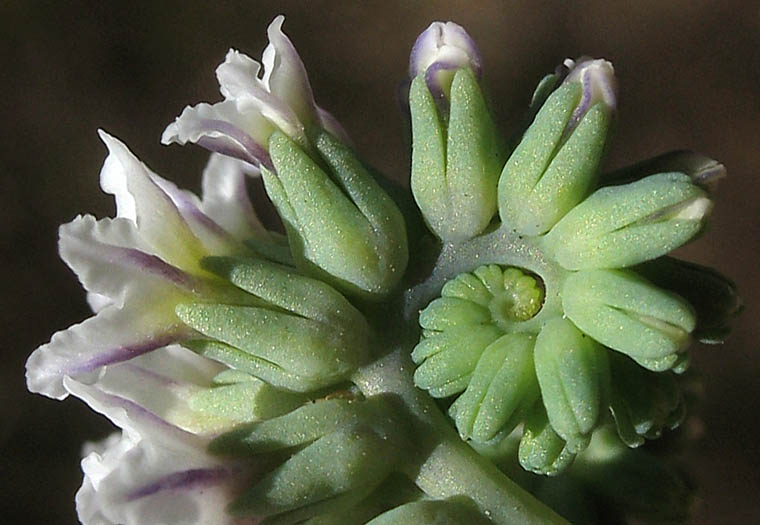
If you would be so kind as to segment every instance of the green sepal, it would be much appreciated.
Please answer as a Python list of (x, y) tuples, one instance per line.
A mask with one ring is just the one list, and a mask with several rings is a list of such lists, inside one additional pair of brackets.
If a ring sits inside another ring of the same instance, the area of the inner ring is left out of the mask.
[(473, 373), (467, 388), (449, 408), (449, 414), (454, 420), (461, 437), (482, 443), (492, 440), (497, 434), (505, 436), (522, 420), (526, 411), (532, 407), (538, 396), (538, 385), (534, 369), (533, 350), (535, 339), (532, 335), (515, 333), (505, 335), (493, 342), (485, 349)]
[(226, 370), (214, 378), (215, 385), (192, 396), (188, 402), (189, 407), (194, 411), (204, 414), (220, 416), (238, 422), (248, 422), (272, 418), (288, 412), (302, 404), (307, 400), (305, 396), (284, 391), (275, 388), (257, 378), (237, 370)]
[(319, 400), (305, 404), (290, 412), (274, 418), (241, 426), (214, 439), (209, 446), (209, 451), (215, 454), (237, 456), (247, 456), (266, 453), (306, 445), (345, 426), (358, 423), (360, 419), (360, 412), (367, 409), (363, 401), (336, 398)]
[(403, 217), (393, 201), (380, 187), (350, 149), (323, 130), (314, 135), (312, 141), (330, 175), (294, 142), (281, 132), (272, 133), (269, 143), (269, 150), (276, 171), (261, 169), (266, 190), (285, 225), (293, 258), (298, 266), (312, 272), (348, 292), (370, 297), (380, 297), (389, 293), (399, 281), (405, 270), (408, 257), (405, 226)]
[(341, 331), (340, 327), (332, 326), (294, 314), (265, 308), (197, 303), (186, 303), (175, 306), (176, 315), (188, 326), (213, 340), (189, 340), (182, 343), (195, 352), (251, 374), (279, 388), (301, 392), (306, 392), (333, 384), (345, 378), (364, 360), (367, 351), (366, 345), (358, 344), (356, 338)]
[(589, 110), (568, 137), (565, 128), (577, 102), (579, 91), (577, 84), (570, 83), (562, 86), (551, 95), (520, 143), (504, 167), (499, 183), (499, 205), (502, 220), (524, 235), (536, 235), (544, 233), (586, 196), (595, 180), (600, 162), (605, 148), (607, 133), (611, 118), (610, 111), (604, 104), (598, 103)]
[(502, 157), (494, 124), (483, 97), (481, 89), (473, 73), (466, 67), (455, 72), (450, 93), (448, 119), (444, 122), (422, 75), (414, 79), (410, 91), (410, 107), (412, 119), (413, 149), (412, 157), (411, 186), (414, 197), (431, 231), (445, 242), (460, 242), (471, 238), (480, 233), (488, 226), (496, 211), (496, 188)]
[(687, 242), (700, 231), (711, 206), (711, 202), (706, 193), (691, 182), (687, 175), (680, 173), (661, 173), (626, 185), (600, 188), (565, 215), (543, 239), (543, 246), (563, 267), (570, 270), (623, 267), (637, 264), (663, 255)]
[(743, 303), (735, 284), (728, 278), (711, 268), (669, 257), (662, 257), (635, 267), (636, 271), (657, 285), (674, 292), (685, 298), (694, 309), (696, 314), (696, 325), (692, 335), (698, 341), (709, 344), (722, 343), (730, 333), (733, 322), (743, 309)]
[(689, 335), (694, 328), (696, 320), (694, 312), (690, 305), (680, 297), (655, 286), (629, 270), (586, 270), (570, 274), (565, 283), (562, 292), (564, 313), (582, 330), (601, 343), (638, 361), (645, 367), (659, 371), (667, 363), (676, 364), (678, 353), (685, 350), (691, 340)]
[(296, 453), (282, 465), (269, 473), (230, 505), (227, 509), (232, 515), (266, 517), (281, 515), (287, 513), (288, 522), (299, 522), (326, 511), (353, 506), (364, 498), (394, 469), (401, 458), (394, 449), (392, 442), (365, 426), (358, 425), (341, 428), (330, 434), (323, 436)]
[(302, 275), (293, 269), (279, 264), (258, 259), (231, 257), (207, 257), (200, 262), (203, 268), (223, 278), (243, 290), (261, 299), (274, 309), (281, 309), (297, 316), (331, 326), (340, 327), (359, 344), (366, 343), (369, 333), (369, 327), (363, 315), (342, 295), (332, 287), (318, 280)]
[(645, 439), (658, 438), (664, 428), (674, 428), (679, 425), (683, 416), (683, 399), (673, 374), (651, 372), (644, 369), (625, 356), (614, 353), (610, 357), (611, 376), (610, 409), (615, 421), (620, 438), (628, 447), (637, 447), (645, 443)]
[(454, 297), (441, 297), (431, 302), (420, 314), (419, 319), (419, 323), (422, 328), (427, 330), (442, 331), (456, 326), (475, 325), (485, 324), (490, 322), (491, 316), (488, 309), (471, 301)]
[(471, 501), (464, 498), (452, 498), (445, 500), (424, 500), (407, 503), (384, 513), (367, 523), (367, 525), (435, 525), (465, 523), (473, 525), (487, 525), (492, 522), (481, 514)]
[(524, 423), (523, 435), (520, 440), (518, 451), (518, 459), (521, 466), (526, 470), (540, 475), (555, 476), (565, 471), (574, 461), (576, 454), (568, 447), (566, 443), (554, 430), (549, 422), (546, 411), (543, 405), (540, 401), (534, 404), (533, 409)]
[(490, 325), (483, 325), (474, 331), (469, 327), (456, 327), (423, 339), (412, 352), (412, 360), (419, 365), (414, 374), (414, 382), (417, 387), (428, 391), (432, 397), (447, 397), (462, 391), (466, 388), (481, 355), (486, 347), (502, 335), (500, 330)]
[(574, 452), (580, 452), (588, 443), (589, 438), (599, 419), (603, 400), (606, 396), (609, 386), (609, 368), (607, 351), (592, 339), (581, 332), (568, 319), (556, 318), (543, 325), (536, 340), (534, 356), (536, 372), (543, 402), (552, 426), (559, 436), (567, 442), (568, 449)]

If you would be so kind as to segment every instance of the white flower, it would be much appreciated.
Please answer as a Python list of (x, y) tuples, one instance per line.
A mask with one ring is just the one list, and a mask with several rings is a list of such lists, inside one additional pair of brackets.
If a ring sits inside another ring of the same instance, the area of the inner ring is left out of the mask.
[(258, 221), (244, 190), (244, 174), (239, 161), (214, 155), (204, 173), (204, 201), (153, 173), (118, 140), (101, 131), (100, 136), (109, 151), (100, 175), (103, 190), (116, 196), (117, 217), (98, 220), (89, 215), (80, 216), (60, 228), (60, 252), (63, 259), (76, 273), (89, 295), (89, 301), (97, 315), (54, 335), (49, 343), (38, 348), (27, 361), (28, 390), (59, 399), (67, 397), (62, 378), (69, 376), (86, 383), (95, 382), (103, 366), (123, 361), (183, 339), (193, 332), (175, 317), (173, 306), (183, 299), (220, 301), (231, 297), (246, 301), (245, 295), (202, 270), (198, 264), (204, 256), (249, 253), (241, 238), (268, 235)]
[(256, 519), (236, 520), (226, 513), (226, 507), (257, 473), (257, 466), (248, 460), (220, 458), (209, 454), (206, 449), (210, 440), (216, 433), (206, 434), (188, 430), (202, 428), (186, 416), (191, 412), (187, 405), (188, 393), (199, 389), (201, 384), (209, 381), (223, 367), (180, 347), (172, 346), (127, 363), (108, 366), (102, 380), (96, 385), (88, 385), (67, 377), (62, 380), (66, 391), (85, 401), (90, 407), (106, 416), (123, 430), (100, 443), (86, 446), (82, 465), (84, 481), (76, 497), (78, 517), (85, 524), (227, 524), (258, 523)]
[(268, 139), (275, 129), (280, 129), (304, 148), (309, 149), (307, 133), (311, 127), (321, 127), (348, 143), (345, 131), (331, 115), (316, 105), (305, 68), (293, 44), (281, 30), (284, 16), (280, 15), (268, 27), (269, 44), (262, 55), (263, 73), (259, 75), (262, 65), (244, 54), (232, 49), (228, 52), (224, 63), (217, 68), (216, 74), (224, 100), (212, 105), (205, 103), (187, 107), (177, 119), (165, 129), (161, 139), (164, 144), (177, 143), (183, 145), (189, 142), (244, 161), (256, 167), (263, 166), (273, 169), (268, 152)]

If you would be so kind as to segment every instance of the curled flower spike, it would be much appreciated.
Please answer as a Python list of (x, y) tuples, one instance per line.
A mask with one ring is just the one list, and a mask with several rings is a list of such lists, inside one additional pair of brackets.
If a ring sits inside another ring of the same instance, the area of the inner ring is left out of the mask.
[[(534, 104), (543, 104), (502, 170), (497, 188), (501, 223), (458, 245), (444, 246), (431, 277), (408, 294), (407, 314), (418, 319), (423, 335), (411, 355), (417, 366), (414, 383), (436, 397), (458, 396), (448, 409), (462, 437), (482, 445), (501, 440), (521, 423), (525, 423), (520, 460), (525, 469), (554, 476), (567, 468), (588, 443), (608, 408), (615, 416), (622, 439), (631, 446), (640, 445), (642, 437), (656, 438), (664, 426), (678, 426), (677, 389), (667, 394), (668, 401), (644, 400), (634, 386), (649, 381), (646, 371), (621, 373), (621, 356), (615, 355), (615, 373), (610, 375), (610, 351), (628, 355), (627, 367), (639, 365), (655, 372), (682, 372), (690, 363), (686, 349), (699, 325), (695, 306), (669, 289), (694, 297), (683, 279), (667, 274), (657, 258), (688, 241), (700, 231), (712, 204), (708, 191), (724, 173), (720, 165), (704, 157), (682, 154), (666, 156), (603, 179), (604, 187), (594, 190), (609, 125), (617, 103), (612, 65), (603, 60), (566, 61), (561, 71), (543, 80), (534, 97)], [(726, 316), (738, 307), (728, 282), (695, 271), (693, 282), (704, 278), (702, 289), (725, 304), (702, 315), (704, 325), (725, 326)], [(431, 179), (430, 194), (446, 192), (446, 181)], [(637, 268), (658, 284), (642, 278)], [(675, 384), (664, 377), (662, 385)]]
[[(315, 104), (305, 68), (276, 17), (260, 64), (233, 49), (216, 71), (224, 101), (188, 107), (164, 132), (163, 143), (197, 143), (213, 152), (203, 175), (201, 199), (154, 174), (114, 137), (100, 133), (109, 152), (101, 172), (101, 187), (116, 198), (117, 216), (109, 220), (83, 216), (60, 228), (60, 255), (81, 279), (96, 316), (55, 335), (26, 362), (29, 390), (60, 399), (72, 393), (114, 422), (121, 432), (87, 449), (76, 510), (83, 524), (226, 523), (564, 523), (563, 519), (518, 484), (578, 522), (593, 522), (600, 502), (643, 517), (683, 517), (691, 492), (680, 473), (637, 447), (680, 425), (685, 416), (683, 385), (691, 341), (723, 342), (742, 305), (733, 283), (716, 272), (666, 256), (701, 232), (712, 206), (714, 185), (726, 172), (718, 162), (691, 152), (674, 152), (598, 178), (617, 102), (613, 67), (604, 59), (567, 60), (537, 86), (529, 110), (530, 123), (507, 156), (481, 91), (481, 57), (464, 28), (436, 21), (415, 41), (410, 60), (410, 106), (412, 130), (411, 195), (400, 196), (359, 159), (337, 122)], [(266, 230), (258, 220), (247, 194), (246, 176), (259, 173), (288, 237)]]

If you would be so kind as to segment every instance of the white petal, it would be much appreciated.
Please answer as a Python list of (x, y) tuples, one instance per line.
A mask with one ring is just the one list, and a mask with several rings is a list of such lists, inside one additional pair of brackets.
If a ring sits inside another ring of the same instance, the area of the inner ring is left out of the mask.
[(148, 412), (115, 396), (67, 378), (64, 385), (74, 395), (82, 399), (95, 410), (105, 415), (125, 430), (121, 440), (110, 439), (104, 447), (95, 447), (81, 463), (86, 476), (77, 498), (77, 508), (83, 523), (102, 523), (101, 517), (118, 524), (220, 523), (234, 523), (224, 510), (240, 489), (240, 482), (251, 473), (242, 469), (243, 465), (221, 460), (206, 453), (207, 440), (185, 432), (174, 426), (158, 421)]
[(278, 15), (269, 26), (267, 30), (270, 43), (263, 53), (264, 75), (262, 81), (268, 90), (294, 111), (300, 122), (307, 126), (317, 122), (316, 107), (305, 67), (292, 43), (281, 29), (284, 19), (284, 15)]
[(132, 300), (122, 308), (112, 305), (100, 311), (97, 315), (54, 335), (49, 343), (41, 346), (32, 353), (26, 364), (27, 387), (30, 391), (63, 400), (67, 394), (63, 386), (63, 376), (75, 377), (81, 381), (91, 382), (96, 381), (103, 366), (128, 360), (186, 337), (190, 331), (175, 318), (171, 301), (176, 301), (176, 297), (166, 297), (167, 304), (158, 304), (148, 301)]
[(205, 255), (203, 248), (169, 197), (152, 179), (150, 170), (133, 155), (123, 143), (101, 130), (98, 133), (110, 152), (101, 171), (101, 185), (103, 190), (114, 195), (117, 203), (117, 216), (135, 220), (141, 240), (149, 245), (152, 252), (171, 264), (187, 270), (195, 269), (199, 260)]
[(268, 138), (274, 129), (272, 123), (261, 114), (260, 105), (254, 99), (240, 100), (236, 99), (224, 101), (213, 105), (204, 103), (186, 107), (177, 119), (164, 130), (161, 139), (163, 144), (177, 143), (181, 145), (195, 143), (211, 151), (216, 152), (242, 160), (256, 166), (263, 165), (271, 167), (271, 161), (266, 149)]
[(196, 278), (165, 262), (156, 256), (132, 247), (140, 244), (134, 223), (123, 218), (95, 220), (91, 215), (77, 217), (73, 222), (61, 226), (59, 233), (59, 248), (61, 257), (74, 271), (87, 291), (103, 296), (119, 307), (123, 306), (130, 295), (140, 297), (144, 300), (146, 295), (159, 296), (175, 293), (177, 289), (191, 292), (201, 286)]
[(97, 313), (101, 310), (110, 305), (114, 302), (107, 296), (96, 293), (91, 292), (87, 292), (86, 299), (88, 304), (93, 312)]
[(212, 435), (232, 428), (237, 422), (218, 416), (212, 416), (193, 411), (188, 404), (190, 399), (201, 390), (211, 387), (213, 378), (227, 368), (179, 346), (173, 345), (152, 352), (123, 363), (107, 366), (97, 382), (97, 389), (144, 408), (162, 420), (187, 431), (197, 434)]
[(265, 233), (265, 229), (256, 215), (248, 195), (248, 190), (246, 185), (245, 164), (232, 158), (217, 154), (212, 154), (203, 173), (202, 185), (203, 197), (201, 206), (203, 211), (227, 231), (238, 239), (243, 240)]

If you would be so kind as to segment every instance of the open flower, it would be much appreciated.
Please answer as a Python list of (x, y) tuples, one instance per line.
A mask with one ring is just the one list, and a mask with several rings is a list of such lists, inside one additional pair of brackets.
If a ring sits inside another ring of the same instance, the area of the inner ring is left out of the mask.
[(231, 301), (241, 304), (252, 303), (252, 298), (200, 268), (200, 259), (209, 254), (227, 255), (253, 253), (241, 241), (246, 237), (267, 238), (268, 234), (259, 223), (244, 192), (244, 177), (239, 161), (214, 156), (204, 174), (206, 193), (203, 201), (153, 173), (118, 140), (101, 131), (101, 138), (110, 152), (101, 171), (101, 187), (116, 197), (117, 217), (98, 220), (89, 215), (78, 217), (60, 229), (60, 254), (79, 277), (97, 311), (95, 316), (54, 335), (50, 342), (36, 350), (26, 363), (29, 390), (60, 399), (68, 395), (62, 384), (65, 376), (89, 383), (95, 381), (102, 367), (129, 359), (188, 337), (193, 332), (175, 316), (174, 305), (182, 301)]
[[(152, 355), (150, 361), (109, 366), (107, 372), (112, 377), (97, 385), (88, 385), (67, 377), (62, 381), (66, 390), (86, 402), (93, 409), (109, 418), (121, 430), (100, 443), (87, 445), (82, 465), (84, 481), (76, 497), (78, 516), (83, 523), (113, 524), (154, 523), (223, 524), (257, 523), (257, 519), (235, 520), (226, 511), (226, 506), (260, 468), (247, 460), (222, 458), (209, 454), (206, 449), (214, 434), (197, 433), (198, 419), (194, 422), (186, 417), (191, 411), (182, 399), (182, 394), (200, 386), (194, 383), (221, 370), (219, 365), (179, 347), (170, 347)], [(228, 423), (216, 429), (232, 426)]]
[(236, 50), (229, 51), (223, 64), (218, 67), (216, 73), (224, 100), (212, 105), (205, 103), (186, 108), (176, 120), (166, 128), (161, 139), (163, 144), (177, 144), (195, 143), (207, 149), (240, 159), (257, 167), (261, 166), (272, 168), (272, 162), (268, 152), (270, 136), (277, 128), (305, 149), (309, 147), (308, 133), (314, 128), (322, 128), (347, 142), (347, 135), (334, 117), (316, 105), (305, 68), (293, 44), (281, 30), (285, 17), (281, 15), (273, 20), (268, 29), (269, 43), (262, 56), (261, 64)]

